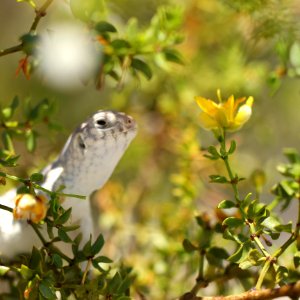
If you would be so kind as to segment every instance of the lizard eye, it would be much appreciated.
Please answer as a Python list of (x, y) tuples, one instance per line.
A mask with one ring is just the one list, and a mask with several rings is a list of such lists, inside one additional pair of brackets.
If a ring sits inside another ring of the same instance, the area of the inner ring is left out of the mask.
[(104, 119), (100, 119), (96, 121), (97, 125), (101, 128), (105, 128), (107, 126), (108, 122)]

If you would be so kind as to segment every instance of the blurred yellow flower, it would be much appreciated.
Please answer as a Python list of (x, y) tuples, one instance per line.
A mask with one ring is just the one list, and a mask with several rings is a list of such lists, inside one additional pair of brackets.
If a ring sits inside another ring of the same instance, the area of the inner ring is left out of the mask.
[[(252, 113), (252, 105), (254, 100), (253, 97), (234, 99), (233, 94), (225, 101), (220, 100), (220, 104), (208, 99), (199, 96), (195, 97), (196, 102), (202, 111), (200, 114), (200, 126), (206, 129), (211, 130), (215, 130), (220, 129), (230, 131), (235, 131), (241, 128), (249, 119)], [(220, 93), (218, 90), (218, 96)]]
[(44, 219), (46, 215), (47, 211), (47, 200), (45, 196), (41, 195), (35, 196), (31, 194), (20, 194), (16, 196), (15, 203), (15, 207), (13, 210), (13, 215), (15, 219), (25, 219), (30, 220), (35, 223), (37, 223)]

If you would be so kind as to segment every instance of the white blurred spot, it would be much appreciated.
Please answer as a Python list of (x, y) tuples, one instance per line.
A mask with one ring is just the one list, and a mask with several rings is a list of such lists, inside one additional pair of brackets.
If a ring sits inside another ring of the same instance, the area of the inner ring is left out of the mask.
[(96, 71), (100, 66), (101, 52), (99, 44), (95, 41), (93, 36), (88, 31), (88, 30), (77, 25), (64, 23), (54, 26), (56, 27), (43, 34), (38, 51), (39, 65), (40, 72), (46, 83), (60, 89), (66, 89), (75, 88), (82, 85), (82, 83), (93, 77)]

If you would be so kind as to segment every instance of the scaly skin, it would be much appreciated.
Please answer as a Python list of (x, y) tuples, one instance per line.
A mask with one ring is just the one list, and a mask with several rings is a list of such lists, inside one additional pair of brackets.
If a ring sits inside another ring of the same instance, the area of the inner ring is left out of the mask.
[[(102, 187), (108, 179), (130, 143), (136, 135), (137, 127), (135, 122), (131, 117), (119, 112), (105, 111), (98, 111), (79, 126), (69, 138), (57, 160), (43, 170), (45, 177), (44, 187), (50, 190), (55, 190), (61, 186), (65, 186), (64, 192), (89, 196), (94, 191)], [(40, 242), (30, 226), (24, 221), (14, 221), (11, 213), (0, 209), (0, 254), (8, 257), (12, 257), (18, 253), (30, 251), (33, 245), (39, 246)], [(80, 224), (83, 235), (83, 241), (86, 241), (93, 232), (93, 224), (91, 215), (90, 202), (88, 200), (81, 200), (73, 198), (66, 198), (62, 205), (66, 208), (72, 207), (72, 217), (71, 224)], [(14, 206), (13, 200), (15, 195), (15, 191), (10, 191), (0, 198), (0, 203), (12, 207)]]

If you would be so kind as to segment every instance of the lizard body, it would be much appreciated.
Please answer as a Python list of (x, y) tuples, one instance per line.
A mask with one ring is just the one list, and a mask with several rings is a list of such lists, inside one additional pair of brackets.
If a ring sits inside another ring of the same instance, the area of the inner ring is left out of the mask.
[[(57, 190), (61, 185), (65, 186), (64, 192), (89, 196), (94, 191), (102, 187), (108, 179), (130, 143), (136, 134), (137, 128), (136, 124), (132, 117), (119, 112), (107, 111), (98, 111), (79, 126), (68, 139), (59, 157), (41, 172), (45, 175), (45, 180), (42, 186), (50, 190)], [(33, 245), (39, 246), (40, 242), (30, 226), (24, 221), (15, 221), (11, 213), (0, 209), (0, 254), (8, 257), (12, 257), (18, 253), (30, 251)], [(83, 241), (86, 241), (93, 232), (93, 224), (91, 214), (90, 202), (87, 200), (81, 200), (67, 197), (62, 205), (66, 208), (72, 207), (72, 217), (71, 224), (80, 224), (83, 235)], [(14, 208), (15, 191), (10, 191), (0, 198), (0, 203)]]

